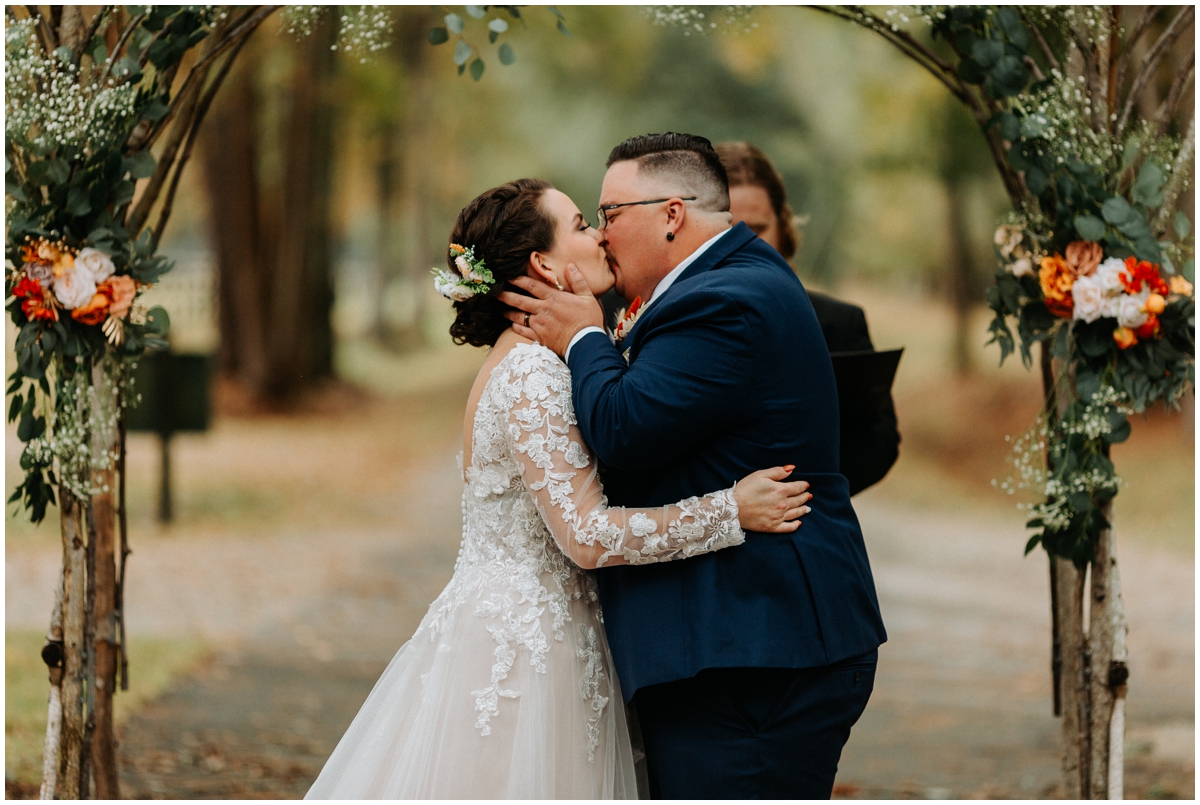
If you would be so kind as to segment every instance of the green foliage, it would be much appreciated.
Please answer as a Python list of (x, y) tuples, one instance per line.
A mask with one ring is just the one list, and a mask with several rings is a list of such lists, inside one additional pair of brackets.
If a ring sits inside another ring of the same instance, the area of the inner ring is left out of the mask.
[[(428, 35), (429, 44), (436, 46), (448, 43), (452, 36), (457, 40), (453, 52), (453, 60), (460, 76), (467, 71), (476, 82), (482, 78), (485, 68), (485, 63), (482, 51), (469, 40), (467, 33), (468, 22), (459, 14), (450, 11), (443, 18), (444, 26), (436, 26), (430, 29)], [(489, 13), (504, 12), (513, 21), (525, 22), (518, 6), (469, 6), (464, 7), (468, 17), (478, 20), (486, 19)], [(488, 18), (484, 28), (489, 45), (495, 45), (510, 29), (510, 22), (499, 15)], [(499, 44), (496, 55), (501, 65), (508, 66), (515, 62), (516, 56), (512, 44), (506, 41)], [(553, 6), (546, 7), (555, 17), (557, 30), (564, 36), (571, 35), (565, 24), (565, 16)]]
[[(1061, 34), (1082, 19), (1075, 10), (1039, 10), (1046, 30), (1035, 36), (1028, 8), (1001, 6), (943, 7), (928, 17), (933, 37), (949, 49), (956, 78), (976, 88), (992, 111), (983, 125), (1011, 176), (1010, 191), (1018, 208), (1014, 226), (996, 233), (1000, 265), (986, 299), (993, 312), (989, 342), (999, 345), (1001, 363), (1018, 349), (1027, 368), (1033, 365), (1033, 345), (1042, 343), (1076, 381), (1059, 380), (1055, 392), (1069, 401), (1064, 412), (1047, 411), (1045, 499), (1028, 525), (1041, 530), (1027, 544), (1027, 552), (1040, 543), (1050, 553), (1072, 559), (1082, 567), (1091, 558), (1099, 531), (1107, 526), (1100, 508), (1116, 494), (1115, 471), (1107, 456), (1108, 445), (1127, 439), (1130, 427), (1123, 410), (1140, 412), (1159, 402), (1174, 407), (1194, 381), (1194, 301), (1189, 293), (1174, 293), (1157, 319), (1157, 329), (1131, 345), (1118, 343), (1115, 312), (1090, 320), (1072, 315), (1071, 298), (1049, 305), (1046, 292), (1060, 293), (1052, 270), (1044, 287), (1036, 274), (1044, 257), (1065, 255), (1068, 245), (1081, 241), (1099, 245), (1105, 258), (1134, 258), (1151, 263), (1168, 275), (1176, 272), (1171, 256), (1186, 256), (1190, 220), (1176, 213), (1173, 220), (1175, 240), (1162, 240), (1166, 211), (1170, 155), (1178, 144), (1143, 127), (1123, 136), (1091, 123), (1091, 108), (1086, 89), (1057, 65), (1070, 65), (1073, 38)], [(1093, 403), (1102, 390), (1107, 402), (1098, 409)], [(1015, 338), (1009, 321), (1016, 319)]]
[[(31, 270), (25, 249), (44, 241), (56, 243), (73, 253), (91, 247), (109, 257), (115, 277), (133, 279), (135, 290), (157, 282), (172, 264), (157, 253), (152, 232), (134, 230), (128, 220), (137, 180), (153, 176), (159, 167), (150, 151), (154, 133), (164, 122), (171, 107), (171, 81), (185, 54), (212, 32), (218, 11), (211, 7), (141, 6), (128, 8), (132, 19), (140, 19), (111, 68), (111, 84), (102, 67), (108, 49), (99, 35), (82, 47), (93, 63), (78, 70), (78, 55), (61, 47), (53, 55), (59, 66), (41, 58), (22, 37), (9, 37), (6, 49), (7, 87), (14, 112), (6, 122), (5, 163), (7, 222), (5, 255), (11, 268), (6, 271), (6, 307), (18, 334), (14, 344), (15, 370), (9, 378), (9, 420), (17, 422), (16, 436), (26, 445), (19, 461), (25, 477), (8, 501), (24, 508), (33, 523), (43, 520), (48, 506), (55, 504), (56, 466), (71, 449), (86, 456), (89, 426), (68, 427), (78, 388), (90, 385), (90, 369), (102, 361), (116, 361), (117, 369), (149, 349), (164, 349), (168, 320), (161, 308), (144, 314), (136, 306), (119, 320), (86, 324), (60, 305), (52, 317), (30, 317), (13, 289)], [(90, 124), (51, 141), (42, 135), (56, 122), (49, 115), (54, 109), (73, 102), (92, 105)], [(44, 278), (41, 294), (48, 298), (57, 294), (57, 285)], [(45, 80), (38, 71), (57, 70), (54, 81)]]

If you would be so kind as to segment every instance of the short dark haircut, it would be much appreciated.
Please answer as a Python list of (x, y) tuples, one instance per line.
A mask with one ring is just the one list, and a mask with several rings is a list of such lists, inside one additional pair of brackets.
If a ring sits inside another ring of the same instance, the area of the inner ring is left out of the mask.
[[(554, 247), (558, 224), (543, 202), (545, 193), (553, 187), (548, 181), (527, 178), (514, 181), (486, 191), (470, 202), (458, 215), (449, 242), (473, 248), (477, 258), (483, 259), (496, 281), (488, 293), (474, 296), (452, 303), (457, 316), (449, 329), (455, 343), (491, 347), (511, 323), (503, 314), (510, 308), (497, 298), (511, 280), (526, 273), (529, 255), (535, 251), (547, 251)], [(448, 249), (447, 266), (453, 275), (459, 272)]]
[(799, 237), (794, 224), (795, 217), (788, 203), (782, 178), (764, 153), (752, 144), (743, 141), (717, 144), (715, 148), (726, 170), (730, 187), (745, 185), (760, 187), (766, 192), (777, 221), (780, 234), (780, 253), (786, 260), (793, 257), (799, 244)]
[(662, 134), (649, 134), (630, 138), (616, 146), (610, 153), (606, 167), (622, 161), (636, 161), (640, 173), (668, 177), (677, 181), (696, 197), (700, 207), (713, 212), (729, 210), (728, 179), (720, 158), (709, 139), (685, 133), (667, 132)]

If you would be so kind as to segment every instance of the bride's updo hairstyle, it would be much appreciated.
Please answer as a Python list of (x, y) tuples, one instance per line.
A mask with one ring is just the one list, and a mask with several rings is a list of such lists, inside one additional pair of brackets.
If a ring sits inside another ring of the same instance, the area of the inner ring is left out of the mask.
[[(469, 248), (473, 247), (476, 258), (482, 259), (496, 281), (488, 292), (452, 303), (457, 315), (449, 331), (456, 343), (477, 346), (492, 346), (511, 323), (503, 314), (510, 308), (497, 298), (505, 290), (517, 290), (506, 285), (510, 280), (527, 274), (528, 258), (533, 251), (547, 251), (554, 246), (557, 222), (543, 206), (543, 195), (553, 185), (543, 180), (525, 178), (486, 191), (473, 200), (460, 212), (451, 234), (450, 242)], [(457, 275), (458, 271), (448, 250), (447, 261), (449, 270)]]

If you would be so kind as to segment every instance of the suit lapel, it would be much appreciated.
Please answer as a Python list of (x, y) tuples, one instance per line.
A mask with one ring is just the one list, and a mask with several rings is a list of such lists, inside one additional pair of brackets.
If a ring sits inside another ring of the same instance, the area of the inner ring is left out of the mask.
[[(663, 306), (664, 300), (684, 281), (718, 267), (722, 263), (732, 254), (754, 240), (758, 236), (743, 222), (739, 222), (682, 272), (667, 290), (654, 303), (646, 312), (645, 316), (653, 316), (656, 311)], [(643, 323), (640, 318), (621, 345), (624, 349), (623, 354), (628, 364), (637, 333), (645, 327), (638, 327)]]
[[(664, 294), (664, 298), (677, 286), (688, 279), (715, 268), (734, 252), (753, 240), (757, 236), (744, 222), (740, 222), (719, 239), (681, 274)], [(663, 296), (656, 303), (661, 302)]]

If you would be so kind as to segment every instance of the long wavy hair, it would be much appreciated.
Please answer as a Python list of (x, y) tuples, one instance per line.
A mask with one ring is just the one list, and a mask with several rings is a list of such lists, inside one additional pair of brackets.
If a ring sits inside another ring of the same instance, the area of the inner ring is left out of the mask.
[[(535, 251), (546, 251), (554, 247), (557, 222), (545, 208), (542, 197), (554, 186), (545, 180), (527, 178), (513, 181), (486, 191), (470, 202), (460, 213), (451, 232), (450, 242), (474, 249), (475, 257), (483, 259), (496, 281), (487, 294), (476, 295), (466, 300), (453, 302), (456, 317), (449, 331), (456, 343), (491, 347), (510, 324), (503, 314), (510, 308), (499, 300), (498, 296), (513, 278), (526, 274), (529, 255)], [(447, 264), (450, 271), (458, 272), (447, 247)]]

